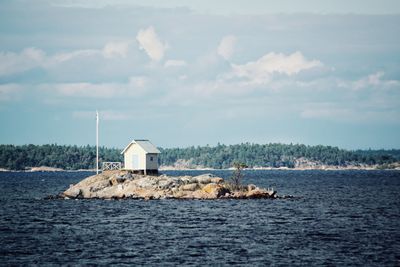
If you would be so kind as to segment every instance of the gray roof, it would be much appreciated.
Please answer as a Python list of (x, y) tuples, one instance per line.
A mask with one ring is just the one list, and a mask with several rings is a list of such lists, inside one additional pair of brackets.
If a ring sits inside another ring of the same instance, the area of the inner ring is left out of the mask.
[(132, 144), (136, 143), (137, 144), (147, 153), (153, 153), (157, 154), (161, 153), (157, 148), (157, 147), (152, 144), (149, 140), (139, 139), (135, 139), (137, 140), (132, 140), (132, 142), (128, 144), (125, 148), (121, 153), (122, 155), (131, 145)]

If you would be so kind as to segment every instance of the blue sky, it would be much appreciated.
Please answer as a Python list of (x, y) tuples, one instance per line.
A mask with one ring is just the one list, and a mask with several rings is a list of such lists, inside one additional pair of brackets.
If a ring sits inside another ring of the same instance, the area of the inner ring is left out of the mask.
[(161, 1), (45, 1), (0, 1), (0, 144), (41, 144), (50, 143), (83, 145), (95, 143), (95, 109), (100, 111), (100, 144), (111, 147), (124, 147), (132, 138), (148, 138), (160, 147), (180, 147), (220, 143), (231, 144), (245, 142), (266, 143), (273, 142), (333, 145), (348, 149), (369, 148), (400, 148), (400, 22), (400, 5), (398, 1), (235, 1)]

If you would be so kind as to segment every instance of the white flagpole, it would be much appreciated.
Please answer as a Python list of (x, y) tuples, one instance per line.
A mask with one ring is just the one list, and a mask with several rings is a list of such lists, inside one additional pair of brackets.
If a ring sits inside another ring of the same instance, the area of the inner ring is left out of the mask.
[(99, 137), (98, 133), (99, 119), (99, 115), (97, 109), (96, 112), (96, 174), (100, 173), (99, 172)]

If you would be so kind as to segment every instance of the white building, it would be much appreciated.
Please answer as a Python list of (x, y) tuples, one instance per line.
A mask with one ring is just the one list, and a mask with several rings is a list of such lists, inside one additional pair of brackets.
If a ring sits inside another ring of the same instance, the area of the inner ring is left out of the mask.
[(148, 140), (132, 140), (132, 142), (128, 144), (122, 152), (120, 153), (124, 155), (124, 169), (133, 171), (135, 172), (147, 174), (152, 173), (158, 173), (158, 156), (161, 152)]

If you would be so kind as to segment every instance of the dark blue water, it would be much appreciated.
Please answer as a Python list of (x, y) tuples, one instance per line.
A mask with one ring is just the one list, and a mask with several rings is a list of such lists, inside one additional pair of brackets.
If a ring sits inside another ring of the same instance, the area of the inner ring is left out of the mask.
[[(45, 196), (61, 192), (71, 184), (77, 182), (92, 173), (0, 173), (0, 265), (80, 265), (97, 264), (162, 266), (169, 265), (228, 265), (235, 264), (253, 266), (269, 265), (284, 266), (303, 265), (400, 266), (400, 171), (245, 171), (246, 182), (277, 189), (279, 194), (289, 194), (302, 197), (288, 200), (154, 200), (150, 201), (136, 200), (43, 200)], [(217, 175), (228, 178), (230, 171), (213, 171)], [(186, 172), (170, 172), (165, 173), (182, 175)], [(193, 171), (188, 174), (196, 175), (205, 172)]]

